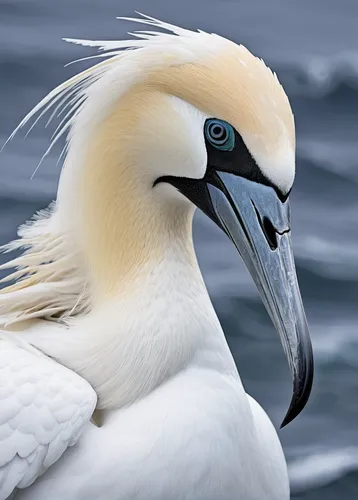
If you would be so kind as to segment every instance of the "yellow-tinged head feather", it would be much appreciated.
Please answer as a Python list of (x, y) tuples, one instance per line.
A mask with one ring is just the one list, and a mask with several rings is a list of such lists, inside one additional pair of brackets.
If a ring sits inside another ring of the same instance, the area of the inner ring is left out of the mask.
[[(72, 160), (66, 162), (62, 177), (67, 188), (77, 174), (74, 170), (82, 168), (80, 178), (89, 221), (93, 263), (108, 281), (117, 279), (130, 265), (123, 254), (118, 258), (118, 248), (121, 244), (121, 237), (128, 232), (113, 226), (123, 223), (115, 214), (124, 214), (124, 182), (133, 183), (133, 177), (127, 174), (133, 158), (126, 161), (125, 140), (117, 141), (125, 146), (121, 152), (113, 144), (115, 132), (125, 134), (123, 117), (141, 123), (141, 108), (137, 101), (129, 113), (125, 103), (136, 102), (135, 96), (143, 96), (148, 102), (165, 110), (168, 103), (162, 96), (171, 96), (181, 99), (205, 115), (224, 119), (237, 129), (264, 174), (284, 192), (288, 192), (293, 182), (295, 141), (294, 122), (288, 99), (275, 74), (259, 59), (254, 56), (245, 48), (217, 35), (187, 30), (144, 16), (130, 20), (164, 30), (167, 32), (143, 31), (134, 33), (136, 39), (121, 41), (101, 41), (67, 40), (82, 45), (98, 47), (100, 52), (95, 57), (106, 59), (71, 78), (52, 91), (25, 117), (10, 138), (33, 117), (37, 115), (37, 121), (45, 113), (52, 110), (50, 120), (58, 113), (66, 113), (54, 135), (45, 157), (60, 137), (69, 132), (70, 143), (77, 144)], [(36, 310), (32, 294), (28, 307), (22, 303), (19, 318), (40, 315), (44, 303), (50, 316), (71, 315), (88, 308), (89, 304), (86, 279), (78, 278), (79, 260), (77, 254), (68, 267), (67, 275), (73, 285), (66, 297), (66, 303), (60, 301), (55, 293), (52, 299), (35, 300), (40, 305)], [(27, 266), (28, 256), (21, 261), (21, 290), (37, 286), (41, 283), (54, 284), (54, 291), (66, 277), (61, 266), (44, 267), (43, 262), (31, 262), (31, 268)], [(133, 240), (130, 258), (147, 258), (146, 243)], [(142, 226), (154, 236), (153, 213), (142, 219)], [(115, 179), (118, 166), (121, 166), (122, 191), (119, 198)], [(68, 221), (75, 215), (68, 190), (64, 189), (68, 206)], [(14, 303), (10, 297), (11, 322), (17, 319), (16, 298), (14, 294)], [(182, 233), (191, 229), (186, 217), (176, 230)], [(127, 205), (128, 217), (135, 219), (136, 215)], [(58, 244), (62, 251), (68, 252), (65, 242)], [(163, 227), (157, 223), (157, 234), (163, 234)], [(132, 199), (137, 191), (133, 188), (128, 195)], [(72, 194), (77, 201), (81, 194), (77, 191)], [(118, 265), (117, 276), (114, 271), (115, 259)], [(107, 210), (111, 199), (113, 211)], [(92, 229), (96, 224), (98, 231), (93, 234)], [(104, 177), (105, 162), (108, 176)], [(52, 297), (45, 288), (46, 297)], [(85, 296), (86, 300), (82, 306), (81, 300)], [(112, 153), (119, 153), (115, 159)], [(15, 246), (21, 246), (21, 239)]]
[[(65, 38), (66, 41), (85, 46), (98, 47), (100, 53), (83, 59), (102, 58), (106, 59), (66, 81), (48, 94), (21, 122), (9, 139), (34, 116), (39, 114), (37, 119), (54, 107), (50, 120), (64, 109), (70, 109), (53, 135), (52, 141), (45, 153), (44, 158), (60, 137), (68, 132), (80, 113), (91, 106), (91, 122), (94, 127), (109, 113), (116, 100), (134, 85), (145, 80), (156, 89), (180, 97), (196, 106), (208, 115), (219, 117), (231, 123), (243, 137), (248, 148), (266, 175), (284, 191), (290, 189), (294, 175), (295, 132), (293, 114), (286, 94), (276, 76), (263, 62), (244, 47), (215, 34), (209, 34), (202, 31), (194, 32), (144, 15), (140, 18), (118, 18), (161, 29), (167, 32), (143, 31), (132, 33), (137, 39), (118, 41), (94, 41)], [(89, 102), (95, 95), (97, 103)]]

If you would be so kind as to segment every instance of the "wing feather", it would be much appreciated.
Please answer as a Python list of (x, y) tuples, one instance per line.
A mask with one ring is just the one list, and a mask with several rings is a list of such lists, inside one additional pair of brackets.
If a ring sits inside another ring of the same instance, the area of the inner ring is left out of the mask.
[(54, 361), (32, 347), (16, 338), (4, 333), (0, 333), (0, 500), (8, 498), (15, 488), (24, 488), (30, 485), (48, 468), (59, 459), (68, 446), (74, 445), (91, 417), (96, 406), (97, 398), (93, 389), (86, 381), (75, 373)]

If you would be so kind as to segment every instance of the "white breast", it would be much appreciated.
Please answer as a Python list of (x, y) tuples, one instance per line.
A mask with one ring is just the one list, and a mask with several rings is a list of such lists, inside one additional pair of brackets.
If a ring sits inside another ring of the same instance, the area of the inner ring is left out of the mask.
[(228, 374), (219, 374), (213, 370), (193, 367), (182, 373), (142, 400), (126, 409), (109, 412), (101, 428), (88, 427), (76, 446), (66, 451), (65, 455), (30, 488), (20, 492), (18, 500), (47, 500), (50, 491), (52, 500), (96, 500), (100, 499), (113, 500), (244, 500), (288, 500), (289, 496), (286, 466), (281, 447), (275, 431), (267, 416), (257, 404), (246, 396), (239, 379)]
[[(71, 371), (46, 358), (4, 340), (7, 351), (0, 360), (0, 367), (10, 364), (13, 384), (18, 387), (13, 405), (14, 419), (18, 401), (25, 390), (23, 385), (30, 381), (34, 413), (31, 417), (30, 433), (34, 440), (35, 455), (40, 457), (34, 471), (24, 459), (29, 472), (23, 482), (16, 469), (10, 474), (11, 484), (8, 491), (16, 485), (26, 486), (49, 465), (54, 464), (31, 486), (17, 492), (16, 500), (47, 500), (51, 491), (51, 500), (170, 500), (289, 500), (286, 464), (277, 435), (266, 414), (244, 391), (232, 357), (200, 276), (194, 276), (175, 259), (176, 264), (157, 266), (146, 282), (127, 301), (124, 297), (116, 303), (110, 314), (93, 315), (66, 330), (47, 322), (41, 335), (38, 325), (21, 333), (21, 338), (32, 342), (77, 372), (76, 363), (86, 371), (80, 372), (102, 396), (102, 401), (114, 401), (117, 405), (115, 410), (103, 410), (104, 422), (100, 428), (87, 424), (96, 400), (90, 386)], [(3, 425), (19, 450), (27, 444), (23, 434), (19, 434), (20, 426), (27, 426), (25, 402), (21, 401), (24, 416), (14, 431), (9, 431), (7, 418)], [(47, 431), (47, 419), (55, 426), (45, 442), (51, 459), (47, 460), (40, 454)], [(15, 363), (26, 366), (28, 377), (16, 379)], [(84, 432), (74, 447), (64, 449), (73, 443), (83, 427)], [(71, 411), (66, 413), (63, 406), (65, 397)], [(43, 408), (35, 405), (38, 400), (45, 402)], [(48, 390), (46, 379), (54, 381)], [(4, 463), (11, 466), (12, 455)], [(52, 452), (51, 442), (57, 443)], [(159, 362), (166, 362), (164, 369)], [(75, 339), (81, 344), (72, 344)]]

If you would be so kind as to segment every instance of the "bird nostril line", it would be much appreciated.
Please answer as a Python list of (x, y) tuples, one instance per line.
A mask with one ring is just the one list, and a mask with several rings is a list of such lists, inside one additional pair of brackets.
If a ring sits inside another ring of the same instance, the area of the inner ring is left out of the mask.
[(271, 249), (272, 250), (276, 250), (278, 246), (277, 239), (277, 232), (269, 218), (265, 216), (262, 219), (257, 209), (255, 204), (251, 199), (251, 202), (255, 210), (258, 221), (268, 243)]
[(265, 236), (269, 244), (271, 249), (273, 250), (277, 249), (278, 244), (277, 243), (277, 233), (272, 223), (268, 217), (264, 216), (262, 221), (262, 225)]

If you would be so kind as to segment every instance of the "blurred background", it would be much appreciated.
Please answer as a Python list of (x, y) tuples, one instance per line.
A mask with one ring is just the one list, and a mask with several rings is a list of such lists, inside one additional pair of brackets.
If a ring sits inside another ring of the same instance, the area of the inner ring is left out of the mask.
[[(294, 244), (299, 280), (313, 339), (316, 363), (316, 376), (311, 400), (302, 414), (280, 433), (290, 467), (293, 498), (304, 500), (356, 500), (358, 496), (358, 171), (358, 4), (356, 0), (181, 0), (175, 3), (164, 0), (62, 0), (56, 3), (45, 0), (0, 0), (0, 141), (1, 145), (23, 116), (52, 88), (84, 67), (85, 63), (64, 68), (69, 61), (89, 54), (89, 50), (61, 42), (62, 37), (120, 39), (135, 26), (115, 19), (118, 15), (133, 15), (136, 10), (188, 28), (216, 32), (243, 44), (266, 61), (278, 74), (291, 100), (297, 127), (297, 171), (296, 182), (291, 196)], [(205, 278), (247, 390), (261, 403), (278, 427), (289, 404), (291, 387), (289, 371), (279, 342), (249, 276), (232, 245), (208, 219), (198, 214), (195, 225), (195, 241)], [(54, 199), (60, 169), (54, 152), (39, 169), (34, 179), (30, 178), (48, 144), (51, 133), (41, 123), (25, 141), (20, 135), (0, 154), (0, 245), (15, 237), (17, 226)]]

